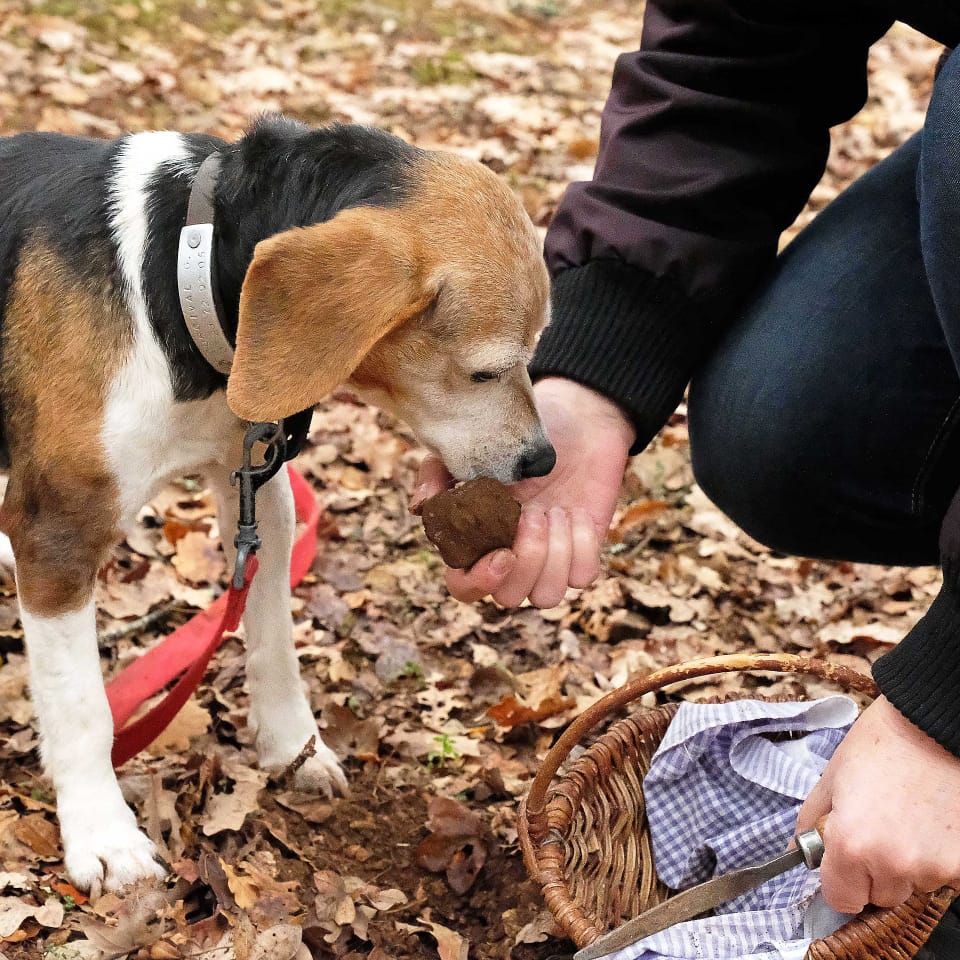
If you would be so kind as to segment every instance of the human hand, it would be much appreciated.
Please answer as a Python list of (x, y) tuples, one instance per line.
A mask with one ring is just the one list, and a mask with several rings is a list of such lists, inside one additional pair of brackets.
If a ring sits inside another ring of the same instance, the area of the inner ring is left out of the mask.
[[(561, 601), (568, 587), (586, 587), (599, 573), (599, 550), (612, 518), (628, 455), (635, 436), (632, 424), (617, 405), (591, 389), (565, 379), (548, 377), (534, 385), (537, 406), (547, 435), (556, 450), (557, 464), (548, 476), (523, 480), (509, 488), (523, 506), (518, 532), (512, 550), (502, 549), (486, 555), (467, 570), (446, 569), (446, 582), (451, 593), (461, 601), (472, 602), (489, 594), (503, 606), (516, 606), (528, 597), (536, 607), (553, 607)], [(437, 458), (427, 458), (422, 465), (411, 510), (449, 485), (450, 477)]]
[(960, 882), (960, 761), (911, 723), (882, 696), (863, 712), (834, 754), (820, 780), (799, 811), (797, 833), (811, 828), (821, 816), (827, 815), (823, 836), (825, 852), (821, 867), (823, 896), (829, 905), (842, 913), (859, 913), (867, 903), (889, 908), (905, 902), (915, 891), (928, 892)]

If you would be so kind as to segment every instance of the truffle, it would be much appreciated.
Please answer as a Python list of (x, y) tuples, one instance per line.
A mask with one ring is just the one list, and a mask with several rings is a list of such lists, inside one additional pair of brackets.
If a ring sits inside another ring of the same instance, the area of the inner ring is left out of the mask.
[(466, 568), (491, 551), (512, 546), (517, 531), (521, 510), (520, 504), (510, 494), (506, 487), (494, 478), (481, 477), (466, 482), (457, 488), (445, 491), (425, 501), (422, 506), (422, 519), (427, 537), (438, 549), (445, 563), (452, 568)]

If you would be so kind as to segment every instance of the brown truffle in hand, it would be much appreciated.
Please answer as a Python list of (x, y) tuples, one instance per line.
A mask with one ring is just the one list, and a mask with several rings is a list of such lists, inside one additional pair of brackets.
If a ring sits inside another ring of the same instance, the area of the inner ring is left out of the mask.
[(427, 537), (438, 549), (445, 563), (452, 568), (466, 568), (491, 551), (512, 546), (517, 531), (521, 510), (519, 502), (512, 498), (506, 487), (494, 478), (482, 477), (467, 482), (454, 489), (445, 491), (425, 501), (422, 505), (422, 519)]

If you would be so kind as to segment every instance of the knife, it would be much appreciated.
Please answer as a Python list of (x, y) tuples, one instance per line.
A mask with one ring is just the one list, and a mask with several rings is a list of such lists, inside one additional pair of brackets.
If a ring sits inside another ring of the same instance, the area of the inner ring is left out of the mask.
[(608, 933), (573, 955), (575, 960), (595, 960), (613, 953), (676, 924), (692, 919), (724, 903), (751, 891), (766, 881), (802, 863), (812, 870), (819, 867), (823, 857), (824, 845), (819, 829), (812, 829), (795, 836), (796, 848), (766, 862), (736, 870), (681, 892)]

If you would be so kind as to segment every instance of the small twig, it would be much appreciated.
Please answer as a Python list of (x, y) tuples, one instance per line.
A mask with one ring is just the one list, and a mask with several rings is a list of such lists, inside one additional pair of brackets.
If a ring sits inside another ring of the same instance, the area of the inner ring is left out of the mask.
[(137, 632), (150, 626), (162, 619), (182, 606), (182, 601), (176, 600), (171, 600), (146, 614), (102, 636), (100, 643), (108, 644)]
[(312, 735), (309, 739), (299, 753), (284, 770), (274, 777), (270, 778), (272, 783), (282, 788), (286, 788), (290, 783), (297, 772), (304, 764), (308, 759), (316, 755), (316, 735)]
[[(187, 957), (191, 960), (217, 953), (230, 948), (219, 945), (207, 949), (203, 949), (198, 952), (183, 955)], [(231, 956), (233, 954), (225, 954)]]

